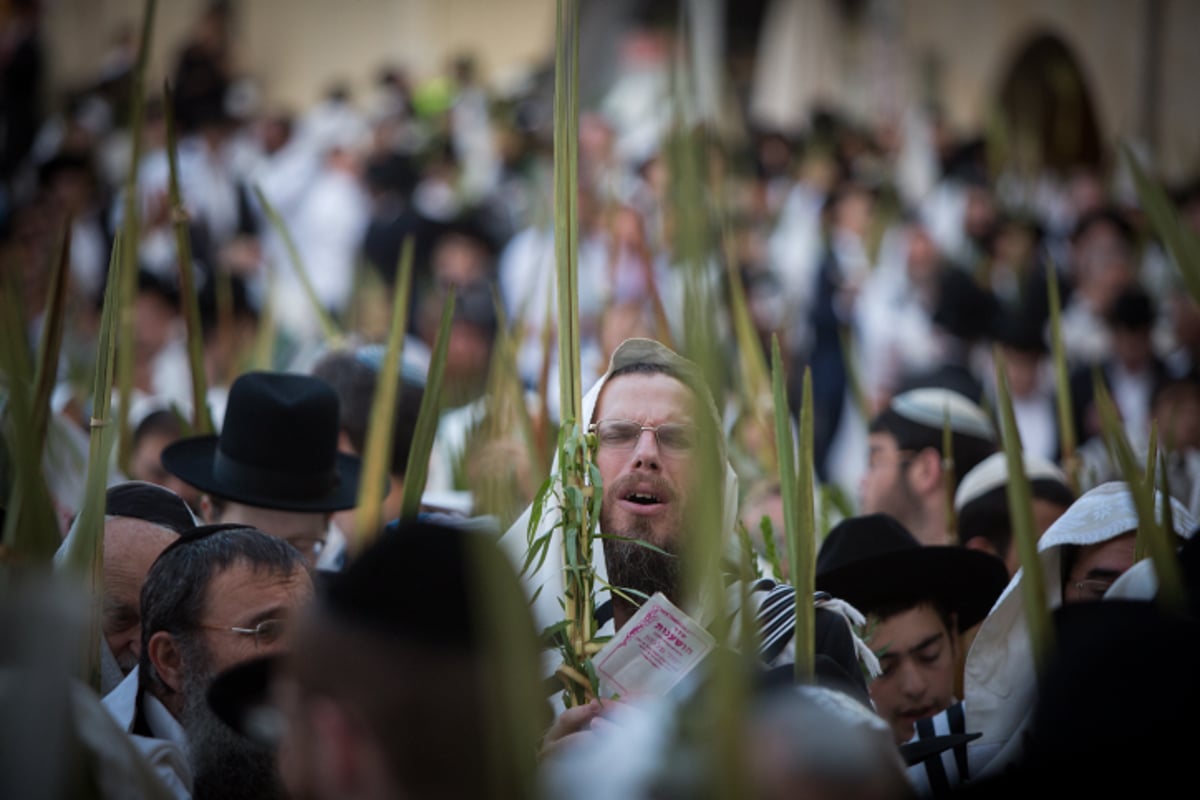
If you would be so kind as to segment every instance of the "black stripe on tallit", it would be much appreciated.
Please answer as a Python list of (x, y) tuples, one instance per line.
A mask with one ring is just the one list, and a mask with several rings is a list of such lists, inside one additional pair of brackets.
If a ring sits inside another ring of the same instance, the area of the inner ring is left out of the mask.
[(759, 655), (762, 661), (769, 664), (782, 653), (794, 634), (795, 614), (795, 589), (787, 584), (776, 584), (769, 591), (766, 599), (762, 602), (756, 615), (756, 622), (760, 635)]
[[(929, 780), (932, 797), (943, 797), (949, 794), (950, 786), (944, 765), (939, 754), (926, 759), (924, 764)], [(936, 736), (932, 717), (921, 719), (916, 722), (916, 730), (919, 738), (924, 739)]]
[(613, 602), (610, 598), (595, 608), (594, 615), (597, 631), (606, 624), (613, 619), (614, 613)]
[[(947, 714), (950, 733), (955, 734), (966, 733), (964, 705), (960, 702), (950, 706), (947, 710)], [(965, 783), (969, 780), (968, 763), (968, 752), (966, 743), (962, 743), (955, 746), (953, 750), (959, 775), (959, 783)]]

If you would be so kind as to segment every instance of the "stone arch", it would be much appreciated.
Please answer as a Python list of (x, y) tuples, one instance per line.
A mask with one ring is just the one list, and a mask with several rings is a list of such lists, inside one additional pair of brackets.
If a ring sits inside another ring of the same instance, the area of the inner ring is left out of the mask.
[(1079, 61), (1070, 45), (1054, 32), (1041, 30), (1028, 35), (1016, 49), (999, 83), (998, 99), (1009, 146), (1009, 158), (1014, 165), (1029, 169), (1048, 168), (1063, 172), (1078, 167), (1102, 168), (1104, 147), (1092, 93)]

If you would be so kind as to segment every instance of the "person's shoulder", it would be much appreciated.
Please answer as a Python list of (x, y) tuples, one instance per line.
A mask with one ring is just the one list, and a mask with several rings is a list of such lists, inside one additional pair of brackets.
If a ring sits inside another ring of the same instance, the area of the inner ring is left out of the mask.
[[(845, 693), (866, 707), (871, 708), (860, 658), (858, 642), (851, 620), (836, 599), (824, 592), (815, 592), (811, 599), (813, 606), (813, 630), (814, 678), (818, 685)], [(766, 685), (790, 681), (794, 672), (796, 616), (796, 591), (793, 586), (769, 579), (760, 579), (752, 584), (749, 594), (751, 603), (756, 610), (756, 620), (760, 641), (759, 656), (768, 668), (764, 681)]]

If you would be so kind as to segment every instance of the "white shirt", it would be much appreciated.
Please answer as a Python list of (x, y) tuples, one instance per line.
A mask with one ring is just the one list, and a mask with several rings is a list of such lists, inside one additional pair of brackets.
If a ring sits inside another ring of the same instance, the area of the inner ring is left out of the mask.
[(1150, 409), (1154, 381), (1149, 368), (1136, 372), (1127, 371), (1119, 362), (1114, 362), (1109, 371), (1113, 399), (1119, 410), (1128, 435), (1135, 446), (1144, 445), (1148, 440), (1150, 424)]
[[(520, 341), (517, 357), (517, 369), (526, 386), (538, 386), (543, 360), (544, 327), (548, 322), (552, 329), (548, 346), (556, 350), (557, 313), (556, 309), (557, 273), (552, 229), (531, 227), (515, 235), (504, 248), (499, 260), (499, 285), (509, 319), (520, 321)], [(607, 245), (601, 236), (584, 237), (578, 251), (580, 327), (585, 351), (593, 339), (600, 315), (607, 304), (611, 290), (607, 278)], [(548, 385), (557, 386), (557, 358), (552, 352)], [(558, 418), (557, 393), (551, 392), (550, 412)]]
[(1058, 441), (1056, 408), (1052, 398), (1039, 391), (1026, 398), (1013, 398), (1013, 409), (1023, 451), (1050, 459), (1055, 458)]
[[(282, 212), (317, 298), (325, 308), (337, 311), (344, 309), (351, 297), (358, 253), (370, 216), (368, 200), (356, 178), (336, 168), (326, 167), (317, 173), (290, 213)], [(289, 253), (272, 229), (266, 247), (274, 272), (275, 312), (280, 325), (306, 341), (319, 338), (321, 334), (316, 316)]]

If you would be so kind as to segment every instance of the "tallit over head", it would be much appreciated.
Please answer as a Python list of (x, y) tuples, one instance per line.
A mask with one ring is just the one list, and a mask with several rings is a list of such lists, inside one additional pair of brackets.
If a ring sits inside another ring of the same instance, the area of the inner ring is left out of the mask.
[[(702, 408), (712, 421), (706, 428), (719, 432), (721, 428), (717, 407), (697, 365), (655, 340), (634, 338), (624, 341), (613, 353), (608, 370), (596, 382), (583, 398), (583, 422), (585, 426), (592, 422), (601, 392), (614, 372), (635, 364), (651, 364), (692, 388), (698, 399), (698, 411)], [(564, 594), (563, 571), (563, 545), (561, 529), (555, 529), (551, 540), (549, 551), (540, 569), (522, 577), (529, 595), (538, 594), (532, 608), (536, 624), (543, 629), (562, 620), (563, 614), (560, 600)], [(722, 499), (722, 531), (728, 535), (734, 530), (737, 508), (737, 478), (726, 457), (726, 444), (722, 436), (717, 435), (713, 443), (724, 467), (725, 475)], [(532, 510), (530, 505), (501, 538), (501, 545), (520, 569), (524, 562), (530, 539), (528, 531)], [(548, 501), (532, 539), (540, 537), (559, 522), (558, 508)], [(606, 581), (607, 572), (601, 539), (593, 538), (592, 559), (599, 577)], [(552, 475), (558, 475), (559, 463), (556, 454), (551, 470)]]
[[(983, 623), (971, 647), (965, 664), (964, 687), (967, 731), (981, 731), (984, 736), (969, 745), (972, 776), (1000, 769), (1019, 755), (1020, 731), (1027, 723), (1036, 698), (1037, 685), (1031, 640), (1025, 617), (1021, 570), (1016, 573)], [(1111, 482), (1102, 484), (1081, 496), (1037, 541), (1045, 584), (1047, 606), (1052, 610), (1062, 605), (1062, 551), (1066, 545), (1089, 545), (1108, 541), (1138, 527), (1138, 517), (1132, 494), (1125, 482)], [(1197, 522), (1180, 501), (1171, 498), (1174, 529), (1179, 538), (1190, 538)], [(1156, 491), (1156, 517), (1161, 511), (1164, 495)]]

